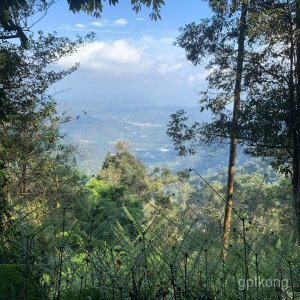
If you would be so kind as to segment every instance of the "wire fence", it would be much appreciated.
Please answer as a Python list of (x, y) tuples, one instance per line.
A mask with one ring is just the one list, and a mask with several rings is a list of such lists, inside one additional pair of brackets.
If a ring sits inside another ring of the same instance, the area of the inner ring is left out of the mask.
[[(252, 220), (251, 208), (239, 207), (237, 198), (232, 208), (232, 215), (230, 239), (226, 259), (223, 254), (223, 219), (208, 217), (205, 205), (191, 205), (182, 210), (172, 210), (169, 203), (159, 204), (152, 201), (145, 203), (143, 218), (135, 219), (128, 208), (123, 208), (128, 219), (126, 224), (117, 223), (113, 225), (113, 235), (105, 234), (108, 227), (92, 219), (86, 220), (87, 227), (80, 231), (80, 224), (71, 221), (67, 206), (60, 208), (60, 227), (47, 249), (35, 248), (38, 237), (47, 233), (47, 226), (40, 228), (28, 235), (20, 237), (24, 255), (25, 285), (25, 299), (31, 299), (27, 287), (31, 279), (39, 272), (43, 273), (45, 293), (56, 299), (183, 299), (300, 299), (300, 250), (294, 238), (292, 222), (285, 224), (281, 230), (280, 239), (272, 230), (277, 226), (276, 220), (265, 220), (264, 227)], [(223, 203), (224, 197), (198, 173), (194, 170), (200, 180), (210, 188)], [(48, 260), (48, 264), (44, 263), (45, 251), (52, 251), (53, 255)], [(249, 195), (254, 206), (259, 188), (254, 193)], [(222, 216), (224, 207), (220, 206), (217, 210)], [(106, 240), (98, 237), (107, 236)]]

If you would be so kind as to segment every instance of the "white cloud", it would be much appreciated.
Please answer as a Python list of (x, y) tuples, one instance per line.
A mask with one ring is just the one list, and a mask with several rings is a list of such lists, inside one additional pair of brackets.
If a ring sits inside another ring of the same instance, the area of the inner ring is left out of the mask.
[(145, 21), (145, 18), (138, 18), (135, 20), (140, 21)]
[(61, 59), (59, 63), (64, 66), (69, 66), (74, 65), (75, 62), (80, 62), (81, 67), (96, 70), (103, 70), (118, 74), (124, 74), (124, 72), (131, 73), (140, 73), (151, 65), (151, 63), (144, 48), (135, 46), (126, 41), (121, 39), (110, 43), (101, 41), (95, 42), (84, 46), (78, 50), (78, 52), (74, 55)]
[(149, 36), (142, 36), (141, 38), (141, 42), (144, 43), (148, 44), (152, 44), (156, 41), (155, 40), (153, 37)]
[(93, 25), (97, 27), (104, 27), (105, 25), (105, 23), (101, 21), (94, 21), (96, 22), (92, 22), (91, 25)]
[(202, 82), (205, 81), (206, 77), (208, 76), (210, 72), (206, 70), (203, 70), (203, 72), (195, 74), (188, 76), (187, 81), (188, 84), (191, 85), (192, 85), (198, 82)]
[(176, 64), (171, 64), (163, 63), (158, 66), (157, 71), (158, 73), (163, 75), (168, 73), (172, 73), (178, 71), (183, 68), (184, 64), (185, 63), (181, 62)]
[(124, 26), (128, 24), (128, 21), (126, 19), (122, 18), (118, 19), (113, 22), (114, 25), (119, 26)]
[(60, 26), (61, 29), (66, 30), (72, 30), (72, 26), (68, 24), (64, 24)]
[(162, 38), (161, 37), (160, 42), (168, 45), (173, 45), (174, 39), (175, 38), (170, 38), (166, 37), (168, 38)]
[(91, 22), (91, 25), (98, 27), (106, 27), (104, 26), (111, 27), (120, 26), (124, 26), (128, 24), (128, 22), (127, 20), (123, 18), (120, 18), (113, 21), (105, 20), (107, 19), (102, 19), (101, 21), (97, 21)]
[(122, 78), (129, 81), (138, 79), (147, 84), (161, 84), (166, 83), (170, 85), (197, 87), (205, 82), (205, 78), (210, 73), (202, 67), (195, 67), (185, 59), (184, 51), (167, 43), (168, 38), (154, 38), (150, 36), (143, 36), (138, 39), (133, 40), (129, 39), (120, 39), (112, 41), (97, 41), (79, 48), (77, 53), (71, 56), (64, 58), (59, 61), (60, 66), (67, 67), (71, 66), (78, 62), (80, 63), (80, 70), (89, 70), (95, 77), (100, 76), (109, 76), (118, 80)]
[(79, 23), (75, 24), (75, 27), (78, 28), (82, 29), (88, 27), (86, 25)]

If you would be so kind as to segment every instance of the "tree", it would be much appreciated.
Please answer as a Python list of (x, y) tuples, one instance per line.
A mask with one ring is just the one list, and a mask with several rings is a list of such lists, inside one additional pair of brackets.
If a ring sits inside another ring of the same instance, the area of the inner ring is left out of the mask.
[(236, 70), (236, 75), (234, 93), (234, 101), (232, 121), (231, 135), (230, 140), (230, 150), (228, 172), (228, 179), (227, 188), (226, 203), (224, 221), (224, 256), (226, 257), (227, 250), (229, 242), (229, 238), (231, 218), (232, 208), (233, 202), (234, 180), (235, 167), (237, 147), (238, 140), (237, 139), (237, 134), (239, 122), (239, 118), (241, 97), (242, 87), (241, 89), (242, 82), (244, 59), (246, 32), (247, 26), (248, 0), (244, 0), (246, 1), (242, 1), (241, 8), (241, 15), (239, 20), (238, 43)]
[(291, 124), (293, 139), (293, 193), (293, 197), (296, 213), (296, 217), (298, 236), (298, 242), (300, 245), (300, 38), (299, 34), (300, 28), (300, 1), (296, 0), (294, 4), (296, 7), (295, 28), (296, 50), (296, 59), (295, 72), (296, 74), (295, 78), (296, 83), (295, 91), (296, 89), (296, 98), (293, 104), (291, 115)]
[(4, 112), (0, 127), (1, 138), (0, 142), (1, 172), (0, 192), (1, 204), (1, 223), (3, 228), (5, 222), (4, 218), (5, 214), (9, 218), (7, 210), (11, 182), (19, 182), (20, 191), (14, 191), (13, 195), (25, 194), (30, 181), (46, 172), (45, 167), (48, 163), (49, 151), (53, 153), (58, 146), (57, 142), (61, 137), (57, 125), (61, 121), (55, 114), (55, 103), (52, 97), (46, 93), (50, 86), (67, 75), (76, 70), (77, 66), (61, 71), (48, 70), (49, 64), (54, 63), (63, 56), (73, 52), (77, 46), (89, 40), (93, 37), (88, 35), (87, 39), (79, 38), (76, 42), (65, 38), (58, 38), (53, 35), (44, 36), (40, 33), (37, 41), (31, 39), (28, 44), (30, 52), (17, 45), (3, 42), (0, 54), (0, 64), (4, 71), (0, 77), (3, 104), (2, 108)]
[[(246, 152), (256, 156), (271, 157), (273, 166), (283, 173), (291, 175), (293, 188), (293, 199), (298, 241), (300, 241), (300, 233), (299, 168), (299, 118), (300, 114), (298, 98), (299, 90), (298, 84), (299, 80), (299, 66), (300, 56), (298, 57), (299, 40), (298, 31), (297, 3), (293, 1), (272, 1), (267, 3), (268, 11), (262, 13), (260, 21), (260, 30), (254, 30), (252, 34), (256, 37), (255, 51), (248, 54), (246, 67), (247, 73), (245, 80), (247, 95), (242, 107), (242, 121), (239, 130), (247, 147)], [(274, 29), (274, 19), (279, 26)]]
[[(36, 40), (32, 38), (28, 40), (28, 51), (20, 46), (6, 42), (2, 43), (0, 64), (6, 72), (1, 73), (1, 86), (8, 107), (5, 116), (1, 121), (0, 126), (1, 145), (0, 154), (3, 165), (2, 171), (3, 177), (1, 193), (1, 245), (0, 249), (1, 271), (2, 275), (0, 293), (2, 298), (12, 298), (13, 293), (21, 298), (44, 298), (46, 293), (44, 289), (52, 285), (46, 279), (52, 268), (59, 276), (54, 276), (57, 287), (61, 283), (62, 261), (66, 251), (64, 247), (66, 240), (65, 236), (74, 230), (77, 220), (82, 217), (88, 205), (85, 185), (87, 180), (75, 169), (74, 147), (66, 145), (59, 127), (62, 122), (67, 122), (69, 118), (57, 114), (54, 98), (47, 93), (51, 85), (77, 69), (77, 65), (66, 70), (53, 71), (49, 66), (65, 55), (72, 53), (78, 46), (91, 40), (92, 36), (72, 41), (66, 38), (59, 38), (54, 35), (45, 36), (40, 32)], [(12, 291), (5, 290), (6, 282), (5, 277), (9, 277), (11, 282)], [(79, 244), (79, 238), (72, 236), (72, 242)], [(19, 277), (14, 280), (12, 273)], [(29, 250), (34, 243), (34, 251)], [(2, 264), (10, 264), (6, 269)], [(50, 268), (45, 271), (45, 264)], [(53, 245), (53, 237), (57, 241)]]
[[(245, 51), (245, 45), (247, 25), (248, 0), (237, 2), (223, 1), (219, 3), (212, 1), (209, 2), (210, 6), (215, 14), (210, 20), (203, 20), (201, 24), (197, 26), (193, 23), (181, 28), (181, 35), (177, 39), (176, 44), (185, 49), (187, 54), (187, 58), (196, 65), (200, 63), (203, 57), (211, 56), (213, 57), (207, 67), (215, 69), (209, 77), (209, 87), (212, 89), (223, 90), (215, 99), (206, 92), (201, 102), (206, 104), (206, 109), (211, 109), (213, 113), (218, 114), (224, 109), (231, 96), (231, 87), (233, 91), (233, 108), (231, 124), (227, 192), (224, 220), (224, 254), (225, 257), (228, 245), (233, 199), (234, 177), (237, 146), (237, 133), (239, 122), (240, 105), (241, 99), (243, 70)], [(173, 123), (169, 124), (168, 133), (176, 142), (181, 139), (176, 133), (182, 114), (173, 115)], [(233, 38), (235, 42), (226, 42), (227, 38)], [(235, 80), (229, 78), (229, 74)], [(233, 57), (236, 56), (236, 61)], [(192, 134), (193, 130), (189, 132)]]
[(146, 202), (150, 197), (151, 189), (149, 177), (144, 166), (133, 154), (129, 152), (129, 144), (125, 141), (121, 141), (116, 144), (117, 153), (114, 155), (108, 153), (105, 158), (102, 167), (97, 176), (89, 181), (88, 186), (91, 192), (90, 199), (92, 203), (92, 208), (90, 213), (93, 219), (93, 235), (98, 239), (113, 244), (117, 242), (114, 238), (114, 229), (118, 224), (123, 227), (126, 232), (132, 237), (136, 236), (137, 232), (134, 223), (130, 221), (132, 218), (137, 222), (141, 222), (144, 216), (143, 212), (143, 208)]
[[(292, 176), (294, 209), (297, 222), (298, 237), (300, 237), (299, 192), (299, 166), (297, 167), (299, 160), (299, 105), (297, 101), (298, 70), (299, 66), (297, 58), (297, 6), (295, 1), (263, 1), (259, 3), (250, 2), (246, 49), (244, 63), (244, 83), (242, 87), (242, 95), (240, 107), (239, 124), (237, 131), (237, 138), (244, 147), (246, 153), (256, 156), (272, 158), (272, 165), (278, 170)], [(188, 119), (183, 112), (175, 114), (169, 128), (169, 132), (173, 139), (176, 147), (181, 153), (194, 152), (196, 144), (202, 141), (210, 143), (214, 141), (222, 142), (228, 140), (232, 132), (231, 119), (231, 112), (226, 110), (226, 102), (221, 92), (215, 97), (204, 91), (204, 105), (202, 109), (207, 108), (212, 111), (214, 118), (212, 123), (208, 124), (195, 123), (191, 125), (186, 124)], [(215, 93), (220, 87), (225, 94), (233, 88), (230, 82), (227, 60), (219, 61), (223, 69), (219, 70), (215, 68), (208, 77), (209, 87), (213, 88)], [(197, 54), (202, 55), (198, 48), (197, 42), (193, 40), (187, 49), (187, 55), (192, 53), (197, 59)], [(229, 57), (234, 58), (233, 52), (225, 50)], [(208, 67), (215, 67), (213, 63)], [(274, 27), (274, 22), (279, 25)], [(187, 145), (192, 141), (191, 146)]]
[(126, 191), (126, 195), (136, 196), (141, 197), (148, 197), (150, 190), (150, 183), (148, 175), (145, 167), (133, 154), (129, 152), (129, 148), (128, 143), (120, 142), (116, 145), (117, 151), (116, 155), (108, 154), (105, 158), (102, 167), (101, 171), (97, 174), (97, 179), (104, 181), (111, 185), (116, 186), (122, 187)]

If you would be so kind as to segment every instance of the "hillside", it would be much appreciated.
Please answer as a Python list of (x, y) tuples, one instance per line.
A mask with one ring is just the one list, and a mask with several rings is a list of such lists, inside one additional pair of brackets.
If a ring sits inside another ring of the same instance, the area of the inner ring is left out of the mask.
[[(212, 168), (215, 171), (227, 165), (228, 156), (226, 147), (204, 146), (199, 147), (199, 151), (198, 155), (185, 157), (178, 157), (176, 152), (173, 148), (172, 142), (166, 134), (166, 126), (172, 113), (183, 108), (177, 107), (161, 107), (157, 106), (147, 107), (129, 108), (122, 107), (117, 109), (107, 108), (100, 113), (94, 114), (88, 111), (65, 126), (63, 130), (67, 132), (69, 141), (78, 146), (78, 160), (81, 167), (87, 174), (95, 174), (100, 168), (105, 156), (108, 152), (115, 153), (114, 145), (119, 140), (127, 140), (130, 144), (133, 152), (150, 170), (159, 165), (164, 165), (175, 171), (185, 168), (197, 168), (200, 172), (205, 172)], [(200, 115), (198, 107), (185, 108), (189, 115), (198, 120), (204, 122), (209, 118), (204, 112)], [(249, 158), (241, 153), (240, 158), (241, 162), (247, 161)]]

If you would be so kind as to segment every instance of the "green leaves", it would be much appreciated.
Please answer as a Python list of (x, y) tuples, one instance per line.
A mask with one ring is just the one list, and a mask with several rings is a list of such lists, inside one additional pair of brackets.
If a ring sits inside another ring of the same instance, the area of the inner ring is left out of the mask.
[(25, 48), (27, 48), (27, 45), (28, 39), (23, 30), (23, 29), (19, 23), (15, 21), (15, 15), (17, 11), (25, 10), (28, 7), (27, 0), (5, 0), (0, 2), (0, 28), (2, 27), (4, 32), (13, 33), (15, 33), (16, 37), (19, 37), (21, 41), (21, 45)]
[(25, 279), (24, 275), (21, 270), (21, 266), (17, 265), (10, 264), (8, 265), (0, 265), (0, 299), (3, 300), (10, 299), (14, 299), (18, 298), (19, 295), (25, 285)]
[[(244, 59), (244, 69), (240, 94), (240, 111), (237, 117), (239, 125), (235, 125), (238, 140), (245, 148), (246, 153), (254, 156), (269, 157), (273, 159), (272, 165), (278, 170), (286, 174), (291, 174), (292, 164), (292, 145), (291, 130), (296, 122), (295, 88), (296, 77), (294, 60), (295, 50), (294, 44), (296, 35), (293, 16), (294, 10), (292, 3), (283, 3), (279, 1), (264, 1), (250, 4), (247, 22)], [(234, 95), (236, 73), (237, 41), (239, 11), (242, 1), (208, 1), (214, 14), (211, 18), (201, 20), (199, 24), (193, 23), (186, 25), (180, 29), (180, 34), (177, 38), (175, 44), (185, 50), (187, 59), (196, 65), (206, 62), (207, 76), (207, 89), (200, 91), (200, 97), (201, 113), (207, 111), (211, 112), (212, 122), (205, 124), (198, 124), (194, 122), (181, 112), (172, 115), (168, 127), (167, 133), (173, 140), (175, 148), (182, 155), (196, 152), (197, 146), (214, 141), (222, 142), (228, 140), (233, 129), (231, 125), (232, 111), (228, 105), (233, 101)]]
[(164, 0), (131, 0), (132, 7), (132, 11), (133, 10), (137, 13), (142, 10), (142, 5), (144, 5), (149, 8), (152, 7), (152, 11), (149, 16), (151, 20), (152, 20), (156, 21), (161, 19), (160, 11), (163, 4), (164, 6), (165, 4)]
[(149, 182), (147, 173), (145, 167), (135, 156), (126, 150), (123, 149), (115, 155), (108, 154), (104, 160), (102, 169), (97, 176), (97, 178), (106, 182), (112, 185), (123, 187), (126, 195), (139, 195), (144, 196), (148, 194), (149, 190)]
[(197, 146), (201, 142), (201, 138), (199, 133), (201, 126), (198, 122), (193, 122), (195, 123), (190, 124), (189, 119), (185, 112), (182, 110), (180, 110), (175, 113), (171, 115), (171, 119), (167, 126), (167, 133), (172, 139), (176, 150), (178, 151), (179, 155), (194, 154), (196, 153)]

